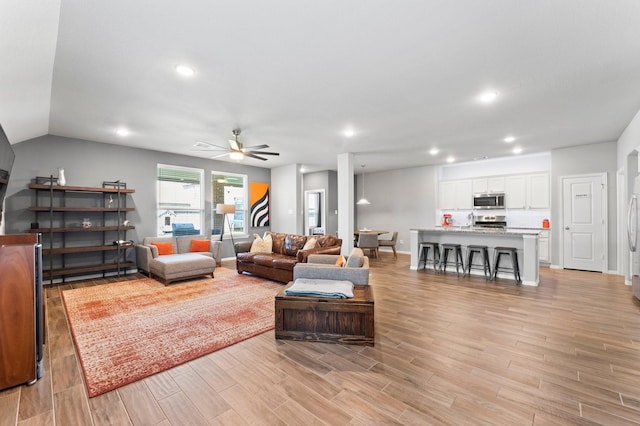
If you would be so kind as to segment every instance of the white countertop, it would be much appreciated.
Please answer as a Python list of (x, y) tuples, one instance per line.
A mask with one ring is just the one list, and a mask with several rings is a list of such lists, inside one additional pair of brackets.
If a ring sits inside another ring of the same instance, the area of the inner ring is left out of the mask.
[(442, 227), (424, 228), (411, 228), (410, 231), (437, 232), (452, 232), (471, 233), (480, 234), (503, 235), (538, 235), (541, 230), (534, 229), (518, 228), (495, 229), (495, 228), (470, 227), (460, 226), (440, 226)]

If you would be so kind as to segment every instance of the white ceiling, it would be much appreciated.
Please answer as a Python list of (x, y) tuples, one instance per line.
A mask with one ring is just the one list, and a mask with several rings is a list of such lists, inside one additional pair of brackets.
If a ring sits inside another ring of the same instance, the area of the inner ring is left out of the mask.
[[(0, 120), (12, 143), (50, 134), (204, 157), (192, 146), (198, 140), (225, 145), (235, 127), (243, 129), (240, 138), (246, 145), (267, 144), (282, 155), (263, 161), (244, 159), (245, 163), (269, 168), (298, 162), (309, 170), (335, 169), (337, 153), (354, 152), (357, 164), (366, 164), (369, 171), (443, 163), (449, 154), (459, 161), (511, 155), (512, 146), (521, 146), (524, 154), (577, 145), (616, 140), (640, 108), (640, 1), (634, 0), (419, 0), (227, 1), (123, 0), (95, 1), (12, 0), (0, 2)], [(492, 105), (481, 105), (475, 97), (485, 89), (497, 90), (499, 97)], [(197, 69), (193, 78), (178, 77), (173, 67), (184, 62)], [(113, 132), (121, 125), (132, 132), (124, 139)], [(340, 133), (349, 126), (357, 133), (350, 140)], [(518, 138), (512, 145), (501, 141), (508, 134)], [(432, 146), (441, 149), (437, 157), (427, 154)]]

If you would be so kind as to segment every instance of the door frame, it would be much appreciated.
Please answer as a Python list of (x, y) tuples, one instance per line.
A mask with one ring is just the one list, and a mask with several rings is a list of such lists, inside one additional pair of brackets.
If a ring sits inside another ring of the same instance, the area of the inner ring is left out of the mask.
[(572, 175), (564, 175), (559, 177), (559, 191), (560, 195), (559, 212), (559, 254), (559, 267), (564, 270), (564, 230), (565, 226), (564, 221), (564, 180), (571, 179), (587, 178), (600, 177), (603, 186), (602, 203), (601, 210), (602, 208), (603, 246), (603, 252), (602, 273), (607, 273), (609, 260), (608, 257), (608, 193), (607, 172), (600, 173), (591, 173)]
[(625, 272), (625, 267), (628, 263), (624, 260), (624, 256), (629, 253), (626, 244), (627, 233), (626, 228), (627, 220), (626, 216), (627, 210), (625, 190), (625, 178), (624, 171), (621, 167), (616, 174), (616, 195), (617, 217), (617, 256), (616, 273), (625, 277), (625, 284), (630, 285), (630, 279), (627, 284), (627, 275)]
[[(303, 223), (304, 231), (303, 235), (307, 235), (309, 230), (308, 211), (308, 195), (315, 193), (319, 194), (320, 209), (321, 221), (321, 227), (325, 228), (326, 233), (326, 227), (327, 213), (325, 191), (324, 187), (319, 189), (304, 190), (303, 210), (304, 214)], [(326, 225), (322, 225), (323, 222)]]

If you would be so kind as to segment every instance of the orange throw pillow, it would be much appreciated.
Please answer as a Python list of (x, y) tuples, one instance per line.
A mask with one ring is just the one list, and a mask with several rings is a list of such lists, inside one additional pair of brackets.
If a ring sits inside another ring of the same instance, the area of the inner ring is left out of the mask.
[(340, 267), (343, 267), (345, 263), (345, 259), (344, 256), (339, 256), (336, 262), (336, 265)]
[(168, 255), (173, 254), (173, 247), (171, 242), (152, 242), (149, 244), (156, 246), (158, 250), (158, 255)]
[(199, 240), (193, 239), (195, 240), (191, 240), (190, 252), (208, 252), (210, 247), (210, 240)]

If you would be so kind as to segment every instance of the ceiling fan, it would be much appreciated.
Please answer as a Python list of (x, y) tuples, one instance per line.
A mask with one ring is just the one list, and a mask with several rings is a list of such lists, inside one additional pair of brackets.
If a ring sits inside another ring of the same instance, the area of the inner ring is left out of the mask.
[(253, 158), (264, 161), (268, 160), (262, 155), (268, 155), (277, 156), (280, 154), (276, 152), (260, 151), (270, 147), (264, 144), (254, 146), (246, 147), (237, 139), (241, 132), (241, 129), (234, 129), (232, 132), (234, 136), (234, 140), (228, 140), (229, 144), (229, 147), (225, 147), (201, 141), (197, 141), (195, 145), (198, 151), (219, 151), (224, 150), (225, 152), (215, 155), (209, 158), (217, 158), (229, 155), (230, 159), (241, 160), (246, 156), (247, 157)]

